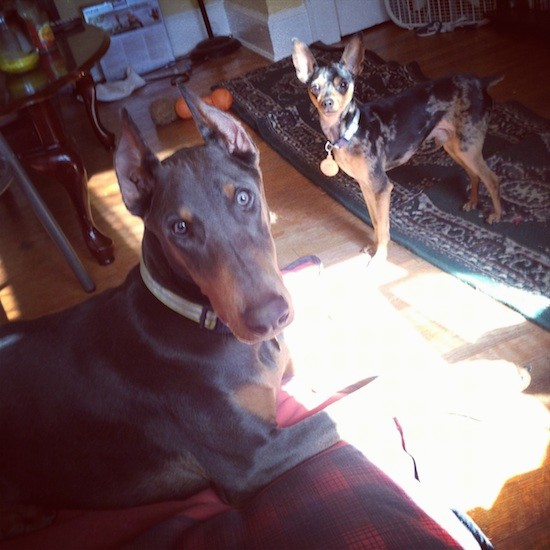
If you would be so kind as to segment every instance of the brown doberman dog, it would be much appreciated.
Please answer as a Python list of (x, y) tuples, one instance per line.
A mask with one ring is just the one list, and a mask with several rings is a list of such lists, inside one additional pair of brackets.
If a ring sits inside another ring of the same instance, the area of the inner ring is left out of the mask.
[(321, 412), (289, 428), (278, 428), (275, 419), (276, 395), (290, 358), (280, 333), (293, 319), (292, 303), (279, 271), (260, 170), (258, 149), (236, 118), (202, 102), (195, 94), (182, 89), (205, 144), (180, 150), (161, 162), (149, 149), (126, 111), (122, 112), (122, 129), (115, 155), (115, 166), (124, 202), (131, 213), (144, 219), (141, 266), (134, 267), (123, 284), (67, 310), (35, 320), (9, 323), (0, 328), (0, 509), (0, 529), (4, 538), (49, 523), (53, 516), (46, 509), (128, 507), (151, 502), (185, 497), (213, 484), (230, 503), (238, 503), (287, 470), (340, 439), (330, 418)]
[(462, 74), (423, 82), (397, 95), (359, 105), (354, 98), (354, 79), (361, 73), (364, 57), (363, 38), (358, 33), (346, 45), (340, 61), (329, 66), (319, 66), (309, 48), (298, 40), (294, 39), (292, 56), (298, 79), (307, 85), (309, 95), (319, 114), (321, 128), (327, 140), (326, 148), (328, 155), (320, 168), (328, 175), (335, 175), (339, 167), (359, 183), (375, 233), (375, 259), (385, 259), (390, 238), (390, 199), (393, 186), (385, 171), (405, 163), (426, 140), (434, 139), (437, 146), (443, 146), (448, 155), (465, 169), (470, 179), (471, 193), (463, 208), (467, 211), (477, 207), (479, 179), (483, 182), (491, 197), (494, 209), (487, 218), (488, 223), (499, 221), (502, 211), (499, 193), (499, 180), (487, 165), (482, 154), (492, 101), (486, 89), (502, 79), (501, 75), (482, 78)]

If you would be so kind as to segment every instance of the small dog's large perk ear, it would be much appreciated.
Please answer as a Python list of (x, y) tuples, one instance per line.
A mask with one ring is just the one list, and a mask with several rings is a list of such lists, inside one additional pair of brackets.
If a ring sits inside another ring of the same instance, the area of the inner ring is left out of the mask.
[(297, 77), (301, 82), (306, 83), (310, 80), (316, 66), (316, 63), (313, 55), (307, 45), (294, 37), (293, 42), (292, 58)]
[(124, 203), (129, 211), (133, 214), (143, 218), (148, 208), (154, 187), (153, 169), (161, 163), (145, 144), (140, 132), (126, 109), (121, 111), (121, 133), (115, 153), (114, 164)]
[(354, 76), (358, 76), (362, 72), (364, 57), (364, 45), (361, 33), (356, 33), (351, 39), (346, 46), (342, 55), (341, 62)]
[(230, 154), (235, 155), (245, 161), (254, 163), (257, 159), (258, 149), (239, 121), (229, 114), (224, 112), (217, 108), (208, 104), (201, 100), (199, 96), (181, 84), (178, 87), (187, 104), (195, 122), (205, 142), (208, 142), (214, 139), (221, 143)]

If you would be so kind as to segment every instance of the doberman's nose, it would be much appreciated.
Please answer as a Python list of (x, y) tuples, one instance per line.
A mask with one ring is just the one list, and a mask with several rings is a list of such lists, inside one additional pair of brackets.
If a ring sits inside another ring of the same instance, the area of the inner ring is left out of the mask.
[(321, 103), (322, 107), (326, 110), (332, 109), (334, 107), (334, 103), (333, 99), (329, 97), (330, 98), (325, 98)]
[(258, 306), (250, 307), (244, 313), (245, 322), (248, 329), (254, 333), (260, 335), (265, 335), (274, 330), (278, 330), (285, 327), (290, 315), (290, 310), (289, 305), (285, 299), (279, 295), (275, 295), (263, 302)]

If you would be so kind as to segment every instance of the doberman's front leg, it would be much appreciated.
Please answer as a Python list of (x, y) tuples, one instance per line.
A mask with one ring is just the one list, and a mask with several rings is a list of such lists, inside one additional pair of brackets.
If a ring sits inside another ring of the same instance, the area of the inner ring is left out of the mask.
[[(357, 417), (357, 411), (362, 410), (360, 404), (363, 400), (362, 395), (371, 395), (367, 388), (377, 377), (373, 375), (358, 382), (354, 391), (350, 394), (327, 407), (320, 410), (291, 426), (283, 428), (273, 426), (262, 444), (251, 450), (247, 462), (253, 467), (240, 470), (223, 484), (223, 495), (228, 502), (235, 504), (242, 502), (275, 479), (299, 464), (336, 444), (344, 439), (348, 441), (349, 436), (358, 439), (354, 434), (363, 421)], [(352, 399), (350, 395), (361, 395)]]
[(230, 479), (220, 480), (213, 480), (220, 489), (224, 500), (234, 505), (242, 503), (276, 478), (299, 464), (339, 442), (340, 438), (336, 425), (326, 413), (320, 412), (303, 420), (292, 426), (284, 428), (273, 427), (262, 444), (251, 450), (248, 462), (252, 467), (245, 469), (237, 469)]

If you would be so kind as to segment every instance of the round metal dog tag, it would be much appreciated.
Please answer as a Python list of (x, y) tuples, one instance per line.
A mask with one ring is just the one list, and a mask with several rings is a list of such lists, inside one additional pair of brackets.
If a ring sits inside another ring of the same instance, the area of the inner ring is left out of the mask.
[(323, 160), (320, 164), (320, 168), (323, 174), (327, 176), (332, 177), (338, 173), (339, 169), (338, 165), (329, 153), (329, 156)]
[(333, 158), (332, 153), (333, 146), (331, 142), (327, 141), (325, 145), (325, 151), (327, 152), (327, 156), (320, 164), (320, 168), (323, 174), (330, 177), (334, 176), (338, 173), (339, 169), (338, 165)]

